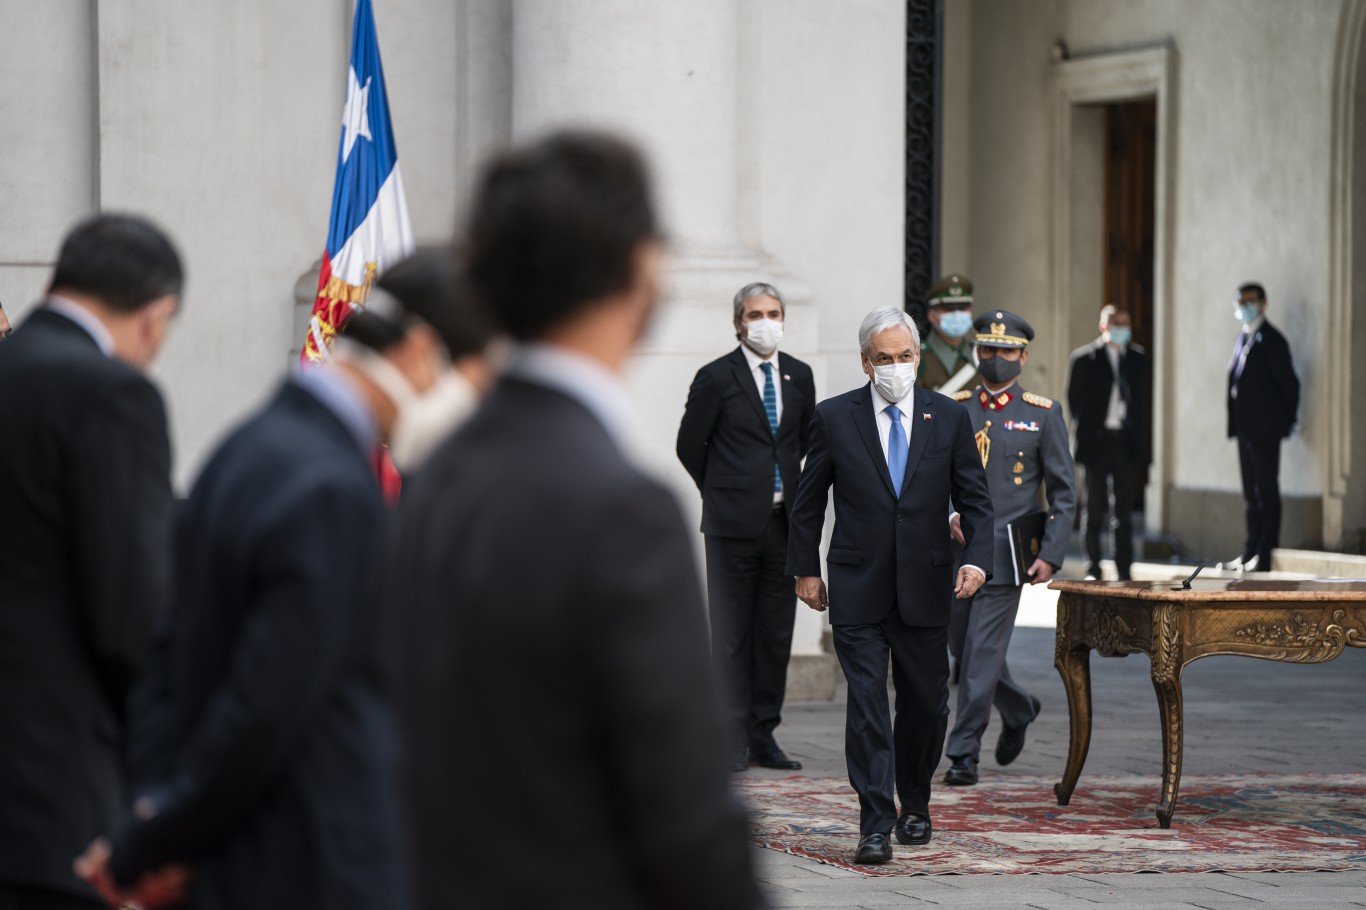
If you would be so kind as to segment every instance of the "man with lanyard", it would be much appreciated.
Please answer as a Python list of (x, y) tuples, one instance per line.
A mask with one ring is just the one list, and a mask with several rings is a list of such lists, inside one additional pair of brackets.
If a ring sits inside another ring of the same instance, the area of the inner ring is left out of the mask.
[[(991, 578), (972, 598), (955, 600), (949, 636), (961, 663), (956, 716), (945, 752), (953, 762), (944, 783), (961, 786), (977, 784), (980, 743), (994, 705), (1001, 713), (1002, 727), (994, 755), (999, 766), (1011, 764), (1023, 749), (1026, 727), (1039, 715), (1040, 701), (1012, 679), (1005, 659), (1024, 583), (1046, 583), (1062, 564), (1073, 523), (1075, 500), (1073, 463), (1062, 409), (1051, 399), (1023, 390), (1017, 381), (1035, 333), (1025, 320), (1008, 312), (996, 311), (980, 315), (973, 324), (983, 384), (954, 395), (968, 410), (991, 495), (995, 521)], [(1010, 526), (1039, 511), (1041, 488), (1048, 504), (1037, 546), (1024, 561), (1024, 573), (1017, 572), (1010, 540)], [(958, 516), (951, 516), (952, 535), (962, 545)]]
[(927, 356), (923, 357), (917, 386), (952, 396), (960, 390), (973, 388), (982, 380), (977, 371), (977, 361), (970, 338), (972, 324), (973, 286), (970, 279), (960, 274), (950, 274), (937, 281), (927, 293), (927, 316), (930, 327), (924, 345)]

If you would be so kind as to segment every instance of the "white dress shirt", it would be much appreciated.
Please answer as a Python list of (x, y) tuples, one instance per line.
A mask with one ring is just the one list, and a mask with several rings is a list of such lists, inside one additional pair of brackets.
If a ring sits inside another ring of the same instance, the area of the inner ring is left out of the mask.
[[(767, 376), (762, 368), (763, 363), (772, 364), (772, 375), (776, 400), (776, 420), (781, 424), (783, 409), (782, 378), (778, 364), (778, 354), (777, 349), (769, 358), (761, 358), (747, 346), (742, 343), (741, 348), (756, 384), (762, 404)], [(784, 502), (784, 491), (774, 490), (773, 501), (775, 506)]]
[(1104, 426), (1108, 430), (1120, 430), (1127, 415), (1127, 406), (1123, 399), (1120, 387), (1121, 380), (1120, 371), (1120, 351), (1115, 345), (1102, 342), (1112, 369), (1113, 381)]
[[(889, 439), (892, 423), (892, 417), (884, 411), (890, 405), (894, 404), (900, 412), (899, 418), (909, 452), (909, 446), (913, 424), (907, 409), (914, 406), (914, 391), (899, 403), (893, 403), (884, 398), (870, 382), (872, 406), (885, 461), (888, 457)], [(978, 566), (965, 564), (965, 568), (970, 568), (981, 574), (985, 579), (985, 572)]]
[(46, 299), (45, 308), (59, 314), (80, 326), (93, 340), (106, 357), (114, 357), (114, 340), (110, 332), (96, 316), (82, 306), (62, 297), (51, 296)]

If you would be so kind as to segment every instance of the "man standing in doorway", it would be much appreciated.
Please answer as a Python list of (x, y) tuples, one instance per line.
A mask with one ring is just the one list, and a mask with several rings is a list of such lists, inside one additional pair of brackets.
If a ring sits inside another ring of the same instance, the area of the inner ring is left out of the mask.
[(1133, 558), (1132, 513), (1140, 497), (1151, 460), (1148, 394), (1149, 363), (1144, 348), (1132, 342), (1130, 313), (1109, 304), (1100, 311), (1100, 338), (1072, 352), (1067, 390), (1068, 405), (1076, 432), (1075, 460), (1085, 468), (1086, 484), (1085, 541), (1088, 559), (1087, 576), (1094, 579), (1101, 578), (1101, 537), (1109, 516), (1110, 488), (1113, 488), (1115, 524), (1114, 556), (1119, 580), (1130, 580)]
[[(1005, 660), (1024, 583), (1046, 583), (1062, 564), (1075, 513), (1074, 469), (1062, 410), (1051, 399), (1023, 390), (1017, 381), (1035, 333), (1025, 320), (1009, 312), (996, 311), (979, 316), (974, 324), (983, 384), (974, 390), (961, 392), (954, 397), (963, 402), (975, 433), (977, 452), (987, 476), (995, 519), (991, 579), (973, 597), (960, 599), (954, 606), (952, 630), (960, 657), (960, 678), (955, 722), (946, 751), (953, 763), (944, 776), (947, 785), (977, 784), (980, 743), (994, 705), (1000, 712), (1003, 726), (994, 755), (999, 766), (1012, 763), (1023, 749), (1027, 725), (1038, 716), (1041, 702), (1012, 679)], [(1009, 536), (1011, 525), (1038, 511), (1041, 487), (1049, 502), (1036, 552), (1023, 577), (1017, 579)], [(959, 519), (950, 519), (960, 544)]]
[(920, 387), (952, 395), (960, 390), (973, 388), (982, 380), (977, 371), (977, 360), (970, 339), (972, 325), (973, 285), (970, 279), (960, 274), (950, 274), (937, 281), (927, 293), (927, 317), (931, 328), (924, 342), (927, 355), (923, 359), (917, 383)]
[(808, 426), (816, 401), (812, 371), (806, 363), (777, 350), (784, 330), (785, 304), (777, 287), (756, 281), (740, 289), (733, 299), (733, 320), (740, 347), (697, 371), (677, 436), (677, 455), (702, 493), (705, 542), (713, 655), (729, 685), (732, 771), (744, 771), (751, 761), (769, 769), (799, 770), (801, 763), (788, 757), (773, 738), (783, 704), (796, 603), (785, 569), (788, 539), (786, 502), (796, 488), (808, 444)]
[(1290, 435), (1297, 423), (1299, 384), (1286, 338), (1265, 317), (1267, 302), (1264, 288), (1258, 283), (1244, 283), (1239, 289), (1234, 312), (1242, 325), (1229, 367), (1227, 402), (1227, 437), (1237, 439), (1245, 508), (1247, 537), (1240, 558), (1232, 567), (1251, 571), (1270, 570), (1272, 551), (1278, 545), (1282, 511), (1278, 477), (1281, 441)]

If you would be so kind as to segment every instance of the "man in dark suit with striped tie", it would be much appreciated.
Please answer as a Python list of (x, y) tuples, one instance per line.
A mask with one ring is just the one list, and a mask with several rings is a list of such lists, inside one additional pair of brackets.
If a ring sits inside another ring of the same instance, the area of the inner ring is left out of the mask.
[(1281, 441), (1292, 433), (1297, 421), (1299, 382), (1294, 370), (1290, 350), (1284, 335), (1265, 319), (1267, 303), (1264, 287), (1256, 283), (1246, 283), (1239, 288), (1235, 311), (1242, 325), (1229, 367), (1227, 402), (1227, 437), (1237, 439), (1244, 499), (1247, 535), (1243, 550), (1234, 567), (1255, 571), (1270, 570), (1272, 550), (1278, 545), (1281, 520), (1281, 500), (1278, 481)]
[(692, 384), (677, 438), (677, 455), (701, 491), (713, 655), (730, 686), (732, 770), (743, 771), (753, 762), (768, 768), (795, 770), (802, 767), (779, 748), (773, 733), (780, 722), (795, 615), (795, 597), (784, 571), (788, 544), (787, 499), (795, 491), (808, 444), (808, 424), (817, 399), (810, 366), (778, 350), (786, 313), (782, 294), (771, 284), (756, 282), (739, 289), (732, 304), (738, 349), (700, 368)]

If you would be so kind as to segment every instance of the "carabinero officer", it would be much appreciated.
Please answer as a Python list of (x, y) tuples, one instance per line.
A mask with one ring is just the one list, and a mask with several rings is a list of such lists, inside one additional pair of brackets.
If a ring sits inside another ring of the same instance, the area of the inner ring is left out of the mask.
[[(1062, 408), (1051, 399), (1023, 390), (1018, 379), (1035, 332), (1023, 318), (997, 309), (980, 315), (973, 323), (982, 384), (954, 395), (969, 411), (979, 454), (987, 475), (995, 516), (992, 578), (972, 598), (955, 602), (949, 634), (960, 660), (956, 720), (945, 750), (953, 763), (944, 776), (947, 785), (977, 784), (980, 743), (994, 705), (1000, 713), (1002, 726), (994, 757), (1000, 766), (1011, 764), (1023, 749), (1027, 726), (1039, 713), (1041, 702), (1012, 678), (1005, 660), (1024, 582), (1046, 583), (1063, 562), (1075, 510), (1074, 469)], [(1043, 532), (1036, 537), (1038, 549), (1026, 559), (1027, 578), (1017, 582), (1009, 538), (1009, 525), (1041, 510), (1045, 500)]]

